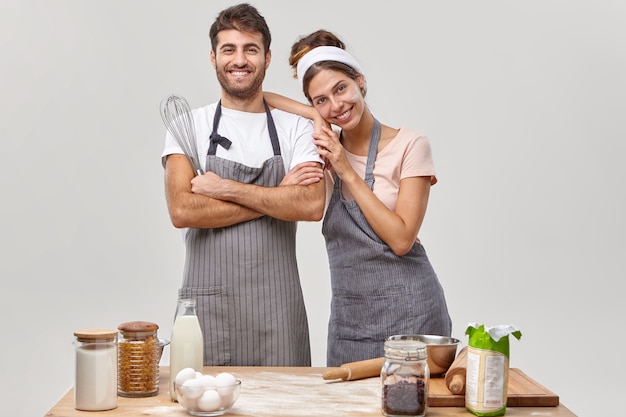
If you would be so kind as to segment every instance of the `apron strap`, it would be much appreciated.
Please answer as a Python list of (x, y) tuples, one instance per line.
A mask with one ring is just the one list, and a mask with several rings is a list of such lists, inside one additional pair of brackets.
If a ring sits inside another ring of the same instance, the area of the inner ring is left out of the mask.
[(276, 127), (268, 105), (264, 98), (264, 106), (266, 111), (268, 127), (270, 137), (274, 154), (276, 156), (281, 155), (281, 151)]
[(218, 129), (219, 122), (221, 118), (221, 99), (217, 104), (213, 122), (213, 128), (212, 132), (210, 136), (210, 144), (209, 149), (207, 153), (209, 155), (215, 155), (217, 148), (218, 144), (225, 148), (227, 150), (229, 149), (232, 143), (229, 139), (219, 135), (217, 131)]
[[(210, 144), (207, 155), (216, 155), (217, 146), (220, 145), (228, 150), (232, 144), (230, 140), (218, 134), (218, 128), (221, 117), (221, 99), (217, 104), (215, 113), (214, 115), (212, 132), (210, 136)], [(267, 118), (268, 128), (274, 155), (279, 157), (281, 154), (280, 144), (278, 138), (277, 130), (267, 103), (264, 98), (263, 101)]]
[[(381, 133), (381, 125), (379, 121), (374, 117), (374, 126), (373, 126), (370, 138), (370, 142), (368, 150), (368, 154), (365, 172), (365, 181), (371, 190), (373, 190), (374, 178), (373, 171), (377, 154), (377, 150), (380, 137)], [(337, 174), (335, 174), (335, 188), (341, 190), (341, 180)], [(341, 142), (341, 136), (340, 139)]]
[(379, 121), (374, 117), (374, 125), (372, 130), (368, 152), (368, 156), (367, 161), (365, 172), (365, 181), (373, 191), (374, 179), (373, 171), (381, 132), (381, 125)]

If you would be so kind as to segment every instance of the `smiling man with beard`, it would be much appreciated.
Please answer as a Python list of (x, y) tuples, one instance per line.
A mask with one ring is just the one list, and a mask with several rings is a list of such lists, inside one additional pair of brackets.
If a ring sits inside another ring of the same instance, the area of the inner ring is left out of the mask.
[[(319, 221), (323, 215), (325, 194), (321, 160), (312, 141), (313, 125), (309, 120), (277, 109), (270, 109), (263, 98), (262, 84), (271, 60), (271, 35), (264, 18), (250, 4), (240, 4), (221, 11), (210, 29), (211, 60), (221, 87), (221, 97), (218, 102), (193, 110), (198, 150), (206, 174), (194, 177), (193, 169), (174, 139), (167, 134), (163, 156), (166, 198), (173, 226), (185, 230), (186, 255), (182, 286), (179, 291), (179, 298), (196, 298), (199, 317), (204, 336), (204, 365), (260, 366), (309, 366), (311, 361), (308, 325), (296, 260), (296, 221)], [(297, 176), (285, 176), (289, 171), (298, 172)]]

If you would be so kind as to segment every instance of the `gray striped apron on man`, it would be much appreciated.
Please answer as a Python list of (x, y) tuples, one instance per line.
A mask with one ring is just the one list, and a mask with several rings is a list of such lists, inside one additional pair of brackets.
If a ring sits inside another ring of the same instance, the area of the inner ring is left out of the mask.
[[(405, 256), (396, 256), (387, 244), (380, 239), (371, 227), (355, 201), (344, 199), (341, 192), (341, 179), (335, 174), (335, 184), (323, 223), (322, 231), (325, 237), (330, 266), (332, 295), (328, 335), (327, 366), (339, 366), (344, 363), (384, 356), (383, 345), (386, 338), (395, 334), (432, 334), (450, 336), (451, 325), (443, 290), (422, 245), (417, 241)], [(376, 118), (371, 136), (365, 173), (365, 181), (372, 190), (374, 185), (374, 165), (380, 137), (380, 124)]]
[[(196, 298), (199, 319), (204, 336), (204, 351), (205, 365), (260, 366), (310, 366), (310, 346), (307, 319), (296, 260), (296, 223), (279, 220), (267, 215), (256, 219), (227, 227), (210, 229), (190, 229), (186, 236), (186, 257), (183, 286), (179, 291), (179, 298)], [(269, 108), (265, 103), (268, 125), (274, 156), (264, 162), (261, 168), (251, 167), (216, 156), (217, 140), (222, 139), (217, 133), (221, 112), (221, 101), (217, 106), (214, 118), (212, 139), (205, 168), (221, 177), (245, 183), (268, 187), (278, 187), (285, 174), (285, 170), (276, 129)]]

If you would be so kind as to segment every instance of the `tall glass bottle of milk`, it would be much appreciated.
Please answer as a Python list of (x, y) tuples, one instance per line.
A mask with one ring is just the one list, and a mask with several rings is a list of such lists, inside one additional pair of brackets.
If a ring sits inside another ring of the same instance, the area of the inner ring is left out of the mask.
[(172, 401), (177, 401), (176, 394), (173, 383), (178, 372), (185, 368), (192, 368), (198, 372), (203, 372), (203, 360), (204, 346), (203, 337), (197, 314), (195, 299), (179, 299), (170, 343), (170, 393)]

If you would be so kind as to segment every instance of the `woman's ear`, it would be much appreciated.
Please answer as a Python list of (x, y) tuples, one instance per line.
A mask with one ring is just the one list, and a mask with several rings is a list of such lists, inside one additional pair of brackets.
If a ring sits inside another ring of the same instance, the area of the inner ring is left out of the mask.
[(357, 73), (356, 76), (357, 82), (361, 92), (364, 98), (366, 95), (366, 91), (367, 91), (366, 87), (366, 83), (365, 78), (362, 74)]
[(365, 79), (363, 75), (358, 73), (356, 74), (357, 82), (358, 84), (360, 89), (363, 90), (365, 86)]

